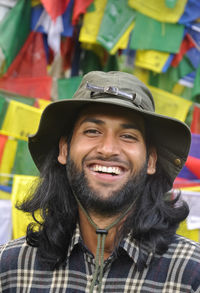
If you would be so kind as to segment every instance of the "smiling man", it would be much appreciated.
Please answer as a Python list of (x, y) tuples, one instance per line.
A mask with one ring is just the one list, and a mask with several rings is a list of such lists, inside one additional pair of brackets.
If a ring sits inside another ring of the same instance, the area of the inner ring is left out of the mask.
[[(177, 227), (188, 215), (188, 206), (178, 198), (174, 198), (170, 192), (175, 178), (185, 163), (189, 150), (191, 137), (189, 128), (183, 123), (175, 119), (163, 116), (155, 113), (153, 97), (147, 87), (131, 74), (120, 72), (105, 73), (96, 71), (85, 75), (79, 88), (72, 99), (52, 103), (44, 110), (37, 134), (29, 138), (29, 148), (33, 159), (41, 174), (41, 181), (31, 197), (18, 207), (25, 212), (31, 213), (35, 222), (28, 226), (26, 238), (15, 240), (1, 247), (0, 272), (0, 292), (138, 292), (160, 292), (164, 293), (185, 292), (200, 292), (200, 245), (176, 234)], [(42, 223), (34, 217), (37, 210), (41, 211)]]

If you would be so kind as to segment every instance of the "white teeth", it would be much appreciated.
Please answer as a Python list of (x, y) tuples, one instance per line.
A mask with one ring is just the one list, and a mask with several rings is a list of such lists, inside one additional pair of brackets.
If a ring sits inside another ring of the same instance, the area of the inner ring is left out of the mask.
[(98, 171), (105, 173), (107, 173), (119, 175), (121, 172), (120, 168), (118, 167), (110, 167), (98, 165), (95, 165), (91, 168), (92, 170), (97, 172)]

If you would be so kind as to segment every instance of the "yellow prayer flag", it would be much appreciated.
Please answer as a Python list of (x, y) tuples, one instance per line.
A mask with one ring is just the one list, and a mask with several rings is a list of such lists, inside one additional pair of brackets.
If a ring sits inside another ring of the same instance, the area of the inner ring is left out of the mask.
[[(34, 221), (31, 215), (20, 211), (15, 207), (16, 203), (22, 203), (25, 198), (30, 195), (30, 189), (36, 185), (37, 183), (38, 178), (34, 176), (15, 175), (14, 177), (12, 191), (12, 211), (13, 231), (13, 238), (15, 239), (20, 237), (25, 236), (27, 227), (29, 223), (34, 222)], [(41, 218), (37, 217), (38, 221), (39, 220)]]
[(147, 84), (149, 79), (149, 70), (144, 69), (140, 67), (134, 66), (133, 73), (136, 77), (144, 83)]
[(42, 99), (38, 99), (38, 101), (39, 109), (44, 110), (46, 107), (47, 106), (52, 102)]
[(200, 186), (191, 186), (189, 187), (181, 187), (181, 190), (187, 190), (195, 192), (200, 192)]
[(151, 50), (137, 50), (136, 53), (135, 65), (146, 69), (154, 71), (158, 73), (161, 73), (164, 66), (170, 54), (169, 53)]
[(9, 136), (12, 136), (19, 139), (26, 140), (27, 140), (28, 135), (35, 133), (37, 129), (42, 111), (43, 110), (18, 102), (14, 101), (10, 101), (2, 127), (2, 133), (3, 133)]
[(177, 83), (173, 86), (172, 93), (176, 95), (181, 96), (183, 92), (185, 87), (179, 83)]
[(40, 0), (31, 0), (31, 6), (33, 7), (38, 5), (42, 3), (41, 2)]
[[(0, 184), (6, 185), (9, 183), (10, 179), (10, 177), (9, 176), (12, 170), (14, 164), (17, 147), (17, 140), (13, 138), (9, 137), (5, 145), (3, 154), (0, 166)], [(2, 177), (1, 174), (4, 174)], [(5, 175), (8, 174), (8, 176)]]
[(125, 32), (118, 41), (115, 45), (110, 51), (110, 54), (113, 55), (117, 52), (118, 49), (126, 49), (128, 45), (129, 37), (130, 34), (134, 27), (135, 21), (133, 21), (130, 26), (129, 26)]
[(92, 43), (96, 43), (96, 40), (101, 23), (104, 14), (104, 10), (107, 3), (107, 0), (103, 0), (99, 1), (100, 0), (94, 0), (95, 11), (89, 12), (91, 11), (86, 12), (83, 18), (83, 24), (80, 31), (79, 40), (81, 42)]
[(185, 237), (197, 242), (200, 241), (199, 236), (199, 230), (197, 229), (192, 230), (188, 230), (187, 227), (186, 220), (182, 222), (181, 222), (179, 227), (177, 231), (175, 232), (178, 234)]
[(175, 118), (180, 120), (184, 122), (185, 120), (190, 107), (192, 104), (192, 102), (184, 99), (178, 96), (172, 94), (161, 89), (150, 86), (148, 86), (154, 98), (155, 104), (156, 113), (157, 113)]
[(105, 57), (105, 52), (104, 48), (100, 45), (96, 43), (81, 43), (81, 47), (86, 50), (90, 50), (94, 52), (101, 60)]
[(165, 0), (150, 0), (146, 1), (142, 0), (129, 0), (128, 2), (129, 6), (144, 14), (161, 22), (177, 23), (184, 11), (187, 0), (177, 0), (177, 1), (174, 8), (168, 8), (165, 3)]
[(8, 192), (0, 190), (0, 200), (11, 200), (11, 194)]

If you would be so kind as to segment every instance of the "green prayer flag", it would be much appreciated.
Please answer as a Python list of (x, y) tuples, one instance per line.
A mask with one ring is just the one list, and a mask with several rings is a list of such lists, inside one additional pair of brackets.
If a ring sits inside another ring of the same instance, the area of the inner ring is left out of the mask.
[(117, 71), (119, 70), (118, 61), (116, 55), (109, 55), (108, 59), (103, 69), (103, 71), (107, 72), (112, 71)]
[(168, 8), (172, 8), (173, 9), (176, 5), (178, 0), (165, 0), (165, 4)]
[(31, 5), (30, 0), (18, 0), (17, 4), (13, 7), (0, 23), (0, 47), (2, 51), (5, 56), (5, 64), (3, 68), (3, 73), (5, 73), (12, 62), (20, 50), (24, 43), (30, 31), (30, 23), (31, 9)]
[(97, 40), (106, 50), (110, 51), (115, 45), (121, 37), (126, 31), (135, 18), (135, 14), (136, 12), (129, 6), (128, 5), (127, 1), (124, 1), (108, 0), (107, 3), (104, 13), (100, 28), (98, 33)]
[(7, 98), (5, 99), (11, 100), (15, 100), (22, 103), (32, 106), (34, 105), (35, 101), (35, 99), (33, 98), (27, 97), (12, 93), (13, 92), (6, 91), (2, 89), (0, 89), (0, 97)]
[(39, 172), (36, 167), (31, 157), (30, 153), (28, 149), (28, 145), (26, 141), (18, 140), (17, 148), (16, 153), (14, 164), (12, 170), (12, 174), (18, 174), (38, 176), (39, 174)]
[(169, 67), (169, 68), (166, 73), (156, 74), (152, 72), (150, 72), (149, 77), (149, 84), (153, 86), (158, 87), (169, 92), (171, 92), (174, 86), (179, 80), (180, 79), (186, 75), (194, 71), (194, 68), (188, 59), (189, 58), (184, 57), (183, 58), (177, 67)]
[(0, 129), (1, 129), (6, 113), (9, 103), (9, 101), (3, 97), (1, 95), (0, 97)]
[(200, 101), (200, 67), (199, 65), (196, 71), (196, 74), (194, 82), (194, 85), (192, 91), (192, 96), (193, 100), (197, 100), (195, 101), (199, 103)]
[(137, 12), (135, 24), (132, 34), (130, 44), (130, 48), (136, 50), (134, 49), (149, 50), (154, 50), (166, 52), (175, 53), (179, 52), (180, 46), (184, 36), (184, 25), (176, 23), (168, 23), (160, 22), (154, 19), (142, 14)]
[(66, 79), (66, 78), (59, 79), (57, 80), (58, 90), (58, 98), (59, 100), (66, 99), (71, 99), (73, 96), (75, 92), (78, 88), (81, 82), (82, 78), (82, 76), (77, 76), (70, 78)]
[(100, 58), (94, 51), (90, 50), (85, 50), (84, 53), (83, 57), (80, 64), (80, 68), (82, 72), (83, 75), (91, 71), (102, 70), (102, 67)]

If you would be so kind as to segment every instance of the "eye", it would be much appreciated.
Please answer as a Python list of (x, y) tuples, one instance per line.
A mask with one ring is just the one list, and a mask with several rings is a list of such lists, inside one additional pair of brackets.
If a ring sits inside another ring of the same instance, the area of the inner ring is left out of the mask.
[(135, 135), (131, 134), (122, 134), (121, 136), (124, 140), (131, 141), (137, 141), (138, 139)]
[(84, 132), (83, 133), (89, 136), (96, 136), (100, 134), (100, 133), (101, 132), (96, 129), (91, 128), (89, 129), (84, 130)]

